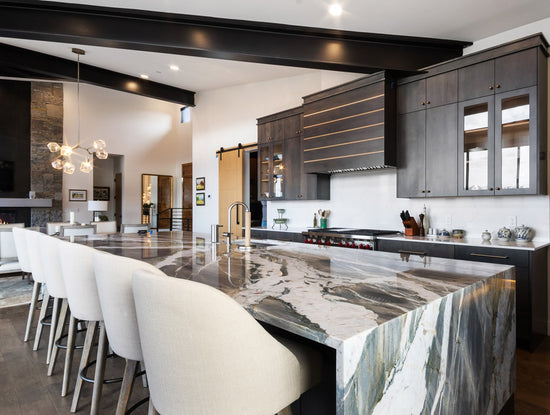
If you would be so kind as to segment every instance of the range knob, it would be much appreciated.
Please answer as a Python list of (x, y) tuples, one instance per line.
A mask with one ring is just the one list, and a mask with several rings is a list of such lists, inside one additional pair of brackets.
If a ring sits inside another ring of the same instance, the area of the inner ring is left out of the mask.
[(373, 246), (368, 244), (365, 246), (365, 249), (369, 250), (373, 250)]
[(344, 245), (343, 241), (339, 241), (338, 245), (339, 247), (343, 247)]
[(360, 245), (359, 243), (359, 249), (365, 249), (365, 245), (361, 243)]
[(306, 237), (304, 240), (304, 243), (310, 243), (310, 239)]
[(348, 242), (346, 242), (345, 245), (346, 248), (349, 248), (350, 247), (350, 243)]
[(352, 248), (356, 248), (357, 246), (353, 241), (350, 246)]
[(325, 245), (330, 246), (332, 245), (332, 242), (329, 240), (328, 239), (325, 243)]
[(321, 239), (320, 238), (317, 242), (318, 245), (322, 245), (322, 243), (323, 243)]

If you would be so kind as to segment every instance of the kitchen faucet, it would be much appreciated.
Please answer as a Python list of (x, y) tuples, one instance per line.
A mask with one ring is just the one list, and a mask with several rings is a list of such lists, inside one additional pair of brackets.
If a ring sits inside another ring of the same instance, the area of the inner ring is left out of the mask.
[[(245, 203), (237, 201), (231, 204), (228, 208), (228, 231), (222, 234), (222, 235), (227, 237), (227, 252), (229, 253), (231, 245), (231, 212), (233, 207), (239, 205), (244, 206), (245, 212), (249, 213), (250, 211), (248, 207)], [(247, 241), (244, 246), (249, 246), (250, 234), (250, 221), (245, 219), (245, 240)]]

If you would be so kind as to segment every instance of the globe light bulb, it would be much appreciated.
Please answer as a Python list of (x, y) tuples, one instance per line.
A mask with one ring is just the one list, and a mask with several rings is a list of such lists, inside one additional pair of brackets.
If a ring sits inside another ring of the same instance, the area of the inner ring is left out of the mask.
[(101, 149), (96, 152), (97, 159), (106, 159), (108, 158), (108, 154), (105, 150)]
[(94, 149), (99, 150), (105, 149), (106, 145), (105, 141), (100, 139), (101, 140), (95, 140), (93, 143), (93, 145)]
[(50, 152), (55, 152), (59, 151), (61, 147), (60, 147), (58, 143), (54, 142), (51, 142), (47, 144), (47, 146)]
[(60, 149), (60, 152), (62, 156), (70, 156), (72, 153), (72, 147), (67, 145), (62, 145)]
[(84, 173), (89, 173), (93, 168), (92, 164), (89, 159), (88, 157), (86, 160), (87, 161), (83, 161), (80, 166), (80, 171)]
[(63, 165), (63, 172), (67, 174), (73, 174), (75, 170), (75, 166), (73, 165), (71, 161), (66, 161)]
[(57, 158), (58, 159), (53, 160), (51, 164), (54, 169), (61, 170), (63, 167), (63, 163), (61, 159)]

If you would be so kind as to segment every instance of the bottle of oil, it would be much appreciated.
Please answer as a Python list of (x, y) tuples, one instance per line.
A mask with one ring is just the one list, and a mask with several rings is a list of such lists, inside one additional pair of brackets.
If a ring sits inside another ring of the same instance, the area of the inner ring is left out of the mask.
[(316, 228), (317, 226), (317, 216), (315, 212), (314, 214), (313, 223), (313, 227)]

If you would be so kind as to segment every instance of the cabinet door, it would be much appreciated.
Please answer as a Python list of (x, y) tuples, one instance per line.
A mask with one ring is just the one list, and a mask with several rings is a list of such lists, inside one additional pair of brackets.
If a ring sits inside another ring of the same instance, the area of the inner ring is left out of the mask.
[(537, 49), (533, 48), (512, 54), (504, 56), (495, 60), (495, 92), (505, 92), (537, 85)]
[(426, 94), (426, 79), (421, 80), (409, 83), (399, 86), (397, 90), (397, 106), (399, 114), (407, 113), (424, 109), (425, 108)]
[(458, 118), (459, 127), (458, 132), (458, 194), (462, 196), (473, 195), (494, 195), (494, 96), (459, 103)]
[(298, 200), (302, 198), (301, 188), (302, 180), (302, 155), (301, 136), (294, 136), (296, 137), (286, 139), (284, 143), (284, 157), (285, 161), (284, 170), (285, 183), (284, 188), (284, 195), (286, 200)]
[(271, 185), (270, 187), (271, 179), (271, 156), (270, 152), (271, 148), (268, 144), (263, 146), (259, 146), (258, 178), (258, 195), (260, 200), (264, 200), (268, 199), (271, 195)]
[(398, 142), (397, 159), (398, 163), (397, 176), (397, 197), (425, 197), (425, 155), (426, 111), (417, 111), (398, 116)]
[(271, 144), (272, 165), (272, 172), (271, 183), (270, 183), (272, 191), (270, 198), (281, 199), (284, 197), (284, 169), (285, 165), (283, 143), (282, 141)]
[(430, 197), (439, 196), (457, 196), (457, 176), (458, 172), (457, 167), (457, 147), (457, 130), (458, 126), (457, 113), (458, 104), (452, 104), (433, 108), (429, 108), (426, 112), (426, 154), (425, 158), (426, 168), (426, 196)]
[(449, 104), (456, 103), (458, 99), (458, 71), (451, 71), (434, 76), (426, 79), (426, 106), (429, 108)]
[(269, 142), (269, 141), (271, 134), (271, 123), (264, 123), (258, 125), (258, 143), (261, 144)]
[(465, 67), (458, 70), (458, 97), (459, 101), (463, 101), (494, 94), (494, 60), (487, 61)]
[(538, 164), (537, 156), (538, 152), (537, 139), (537, 95), (536, 87), (531, 87), (495, 95), (495, 195), (524, 194), (537, 194)]
[(297, 114), (288, 117), (284, 119), (284, 138), (286, 139), (300, 136), (302, 128), (302, 118), (301, 114)]

